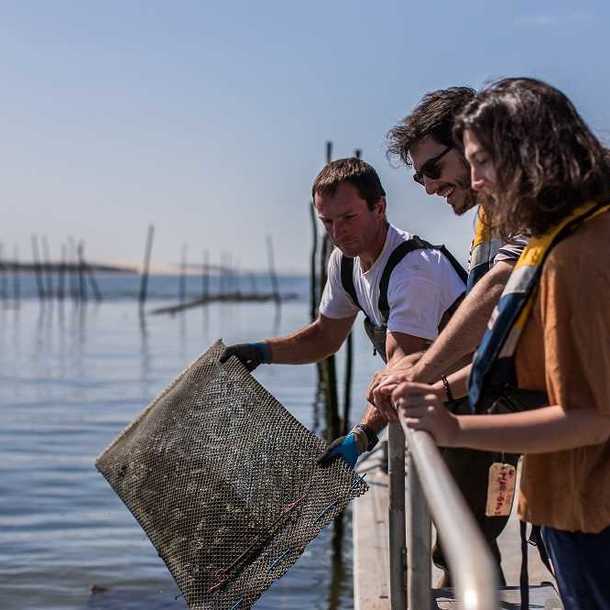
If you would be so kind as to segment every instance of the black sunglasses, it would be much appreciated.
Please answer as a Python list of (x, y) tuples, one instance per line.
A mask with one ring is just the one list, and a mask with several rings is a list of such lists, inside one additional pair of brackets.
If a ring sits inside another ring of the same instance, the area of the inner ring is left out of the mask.
[(413, 179), (420, 185), (424, 185), (424, 177), (428, 177), (429, 179), (436, 180), (440, 177), (441, 171), (438, 163), (442, 157), (450, 151), (453, 147), (447, 147), (446, 149), (436, 156), (429, 159), (421, 166), (420, 170), (413, 175)]

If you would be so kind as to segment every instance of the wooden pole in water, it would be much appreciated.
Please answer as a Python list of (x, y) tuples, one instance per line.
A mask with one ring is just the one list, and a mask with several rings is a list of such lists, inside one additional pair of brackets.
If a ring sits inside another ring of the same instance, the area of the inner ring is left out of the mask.
[[(324, 387), (326, 402), (326, 424), (328, 439), (330, 441), (340, 436), (341, 429), (338, 411), (337, 382), (336, 377), (335, 356), (331, 355), (322, 362), (322, 368)], [(321, 292), (327, 280), (327, 262), (330, 251), (330, 246), (328, 236), (325, 236), (323, 240), (320, 274)]]
[(20, 300), (20, 279), (19, 262), (18, 264), (19, 256), (18, 247), (16, 244), (14, 247), (14, 254), (13, 277), (13, 296), (15, 303), (19, 304)]
[(146, 301), (150, 262), (154, 235), (154, 227), (151, 223), (148, 228), (145, 250), (145, 254), (141, 279), (139, 295), (139, 303), (140, 307), (143, 307)]
[(179, 302), (184, 303), (186, 299), (186, 271), (187, 245), (183, 243), (182, 250), (181, 265), (181, 269), (179, 281)]
[(50, 250), (48, 240), (46, 235), (41, 236), (42, 245), (42, 249), (43, 267), (45, 271), (46, 279), (46, 290), (47, 298), (52, 299), (53, 297), (53, 280), (51, 259), (50, 254)]
[(219, 291), (222, 296), (228, 291), (227, 286), (227, 256), (226, 252), (220, 252), (220, 277), (218, 278), (219, 282)]
[(234, 269), (235, 287), (236, 292), (239, 298), (241, 296), (240, 273), (240, 262), (238, 258), (236, 258), (235, 263)]
[(202, 289), (201, 296), (202, 300), (207, 300), (209, 297), (209, 251), (205, 250), (203, 254), (202, 279)]
[(78, 283), (77, 270), (77, 254), (75, 241), (70, 235), (68, 238), (68, 253), (69, 265), (68, 263), (70, 286), (70, 293), (73, 301), (78, 301), (79, 299)]
[(270, 281), (271, 281), (273, 297), (276, 304), (276, 306), (280, 306), (281, 302), (278, 281), (275, 270), (274, 261), (274, 256), (272, 240), (271, 236), (267, 234), (267, 245), (269, 268)]
[(3, 244), (0, 244), (0, 300), (6, 301), (8, 297), (7, 271), (7, 269), (5, 264), (3, 255), (4, 253)]
[(225, 271), (223, 266), (224, 262), (224, 255), (221, 251), (220, 255), (220, 261), (218, 265), (218, 274), (216, 278), (216, 288), (217, 294), (222, 294), (223, 290), (224, 278)]
[(44, 286), (41, 274), (40, 261), (38, 242), (37, 236), (34, 233), (31, 237), (33, 257), (35, 275), (38, 294), (40, 300), (45, 300), (45, 293)]
[(232, 257), (230, 252), (225, 254), (226, 274), (225, 278), (226, 284), (225, 290), (228, 295), (232, 294), (234, 289), (234, 283), (232, 263)]
[(83, 253), (83, 265), (92, 291), (94, 295), (95, 300), (99, 302), (102, 300), (102, 296), (95, 278), (93, 268), (85, 261), (84, 256), (84, 250)]
[(317, 314), (318, 301), (317, 278), (316, 270), (317, 264), (318, 240), (318, 223), (315, 211), (314, 201), (312, 201), (309, 206), (310, 210), (310, 216), (312, 224), (312, 231), (313, 235), (312, 244), (312, 248), (310, 258), (310, 317), (311, 321), (315, 321)]
[(65, 244), (61, 244), (61, 259), (58, 271), (57, 294), (58, 300), (63, 301), (64, 299), (65, 278), (66, 268), (66, 248)]
[(82, 240), (78, 242), (77, 248), (78, 270), (79, 299), (84, 303), (87, 299), (87, 292), (85, 280), (85, 269), (83, 253), (84, 248), (84, 244)]
[[(351, 408), (351, 395), (353, 372), (353, 332), (351, 329), (346, 342), (346, 359), (345, 368), (344, 391), (344, 396), (342, 430), (342, 434), (345, 435), (348, 433)], [(361, 159), (361, 150), (355, 148), (354, 155), (357, 159)]]
[[(340, 436), (341, 428), (338, 410), (337, 383), (336, 377), (335, 356), (332, 355), (323, 361), (322, 366), (323, 377), (326, 402), (326, 431), (329, 441), (334, 439)], [(327, 280), (327, 266), (332, 247), (328, 234), (325, 234), (322, 243), (322, 250), (320, 262), (320, 293), (321, 295)], [(326, 162), (330, 163), (332, 159), (332, 142), (328, 141), (326, 144)]]

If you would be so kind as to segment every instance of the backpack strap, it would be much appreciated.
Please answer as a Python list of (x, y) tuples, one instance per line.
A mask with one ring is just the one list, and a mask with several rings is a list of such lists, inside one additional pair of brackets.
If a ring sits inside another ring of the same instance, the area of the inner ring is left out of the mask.
[(388, 288), (391, 275), (397, 264), (409, 253), (415, 250), (424, 249), (438, 250), (446, 257), (462, 281), (466, 284), (467, 276), (467, 272), (447, 249), (444, 245), (436, 246), (422, 239), (418, 236), (414, 235), (413, 237), (399, 245), (391, 254), (382, 275), (379, 286), (379, 299), (378, 303), (379, 311), (385, 324), (389, 318)]
[(389, 317), (390, 310), (388, 300), (388, 288), (391, 275), (394, 269), (408, 253), (418, 249), (431, 248), (432, 246), (417, 236), (413, 236), (408, 240), (396, 247), (389, 257), (379, 283), (379, 295), (378, 308), (384, 324), (387, 324)]
[(353, 279), (353, 271), (354, 259), (346, 256), (342, 254), (341, 261), (341, 282), (343, 288), (351, 298), (354, 304), (361, 310), (363, 310), (358, 300)]
[(541, 535), (540, 526), (536, 526), (532, 525), (531, 533), (529, 539), (527, 537), (527, 522), (519, 520), (520, 529), (521, 549), (522, 557), (520, 575), (520, 591), (521, 599), (520, 610), (529, 610), (529, 585), (528, 562), (528, 544), (532, 545), (537, 547), (541, 561), (552, 576), (557, 580)]
[(453, 255), (443, 244), (439, 246), (434, 246), (432, 247), (441, 251), (441, 252), (448, 260), (457, 274), (462, 280), (466, 285), (468, 278), (468, 272), (464, 268), (457, 260)]
[[(448, 260), (460, 278), (465, 284), (468, 276), (466, 271), (444, 245), (435, 246), (415, 235), (408, 240), (398, 245), (389, 257), (380, 279), (378, 308), (384, 324), (388, 322), (389, 316), (388, 289), (391, 275), (394, 269), (408, 253), (420, 249), (426, 249), (439, 250)], [(341, 262), (341, 281), (344, 289), (358, 308), (363, 310), (358, 300), (353, 279), (353, 259), (342, 255)]]

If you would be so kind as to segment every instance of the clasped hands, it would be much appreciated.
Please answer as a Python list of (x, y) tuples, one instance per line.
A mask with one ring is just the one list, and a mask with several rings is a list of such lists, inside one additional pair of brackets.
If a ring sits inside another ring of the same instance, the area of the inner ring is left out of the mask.
[(432, 435), (439, 446), (453, 446), (459, 434), (459, 419), (447, 410), (444, 404), (444, 389), (435, 385), (420, 383), (412, 381), (411, 367), (403, 368), (386, 369), (375, 374), (371, 381), (367, 390), (367, 399), (384, 417), (388, 422), (396, 422), (402, 420), (410, 429), (427, 431)]

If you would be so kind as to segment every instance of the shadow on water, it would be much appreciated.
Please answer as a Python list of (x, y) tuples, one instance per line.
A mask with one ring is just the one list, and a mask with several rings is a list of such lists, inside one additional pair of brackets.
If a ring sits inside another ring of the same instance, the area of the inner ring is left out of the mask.
[[(349, 536), (346, 542), (345, 529), (347, 516), (343, 512), (333, 522), (332, 534), (328, 542), (330, 546), (330, 569), (327, 600), (327, 610), (338, 610), (343, 607), (343, 598), (346, 591), (351, 589), (350, 576), (345, 566), (344, 545), (350, 543)], [(313, 409), (312, 420), (312, 432), (318, 435), (320, 434), (320, 410), (325, 408), (325, 394), (318, 374), (315, 394), (312, 405)]]
[(342, 607), (342, 595), (346, 587), (350, 587), (350, 583), (346, 583), (346, 579), (347, 575), (344, 563), (343, 546), (345, 539), (344, 533), (345, 517), (343, 513), (335, 519), (333, 526), (333, 533), (330, 541), (331, 549), (331, 569), (328, 593), (328, 610), (337, 610)]
[(147, 610), (186, 610), (187, 606), (181, 598), (175, 599), (176, 596), (160, 599), (157, 592), (148, 592), (141, 590), (116, 589), (118, 590), (96, 588), (91, 594), (83, 610), (141, 610), (145, 608)]
[(315, 435), (320, 435), (320, 409), (324, 402), (324, 396), (320, 382), (319, 377), (317, 379), (317, 384), (313, 402), (312, 403), (312, 425), (311, 430)]

